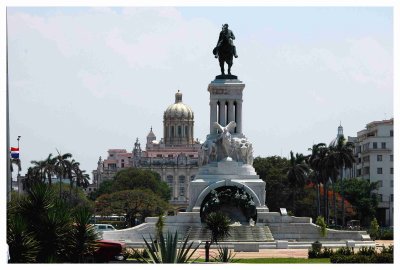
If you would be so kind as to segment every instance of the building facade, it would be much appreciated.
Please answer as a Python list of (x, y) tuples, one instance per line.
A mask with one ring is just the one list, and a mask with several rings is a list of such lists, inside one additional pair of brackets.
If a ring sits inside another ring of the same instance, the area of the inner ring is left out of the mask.
[(349, 137), (349, 141), (353, 142), (355, 146), (354, 151), (356, 162), (351, 170), (347, 172), (347, 178), (355, 177), (364, 179), (378, 183), (378, 190), (376, 191), (379, 203), (377, 214), (377, 218), (381, 226), (393, 226), (393, 220), (394, 168), (393, 148), (394, 146), (393, 133), (393, 118), (389, 120), (375, 121), (367, 124), (365, 129), (357, 132), (357, 137)]
[(169, 185), (172, 191), (170, 203), (174, 206), (175, 211), (185, 211), (188, 205), (188, 190), (189, 182), (193, 180), (198, 171), (198, 151), (201, 145), (199, 141), (193, 139), (194, 129), (194, 114), (190, 107), (182, 102), (182, 94), (179, 90), (175, 95), (175, 103), (172, 104), (165, 110), (163, 118), (163, 131), (164, 137), (158, 140), (151, 127), (146, 139), (146, 145), (144, 150), (137, 138), (131, 153), (124, 149), (112, 149), (108, 150), (108, 157), (104, 160), (100, 157), (98, 163), (97, 169), (93, 171), (93, 184), (86, 188), (88, 192), (95, 191), (103, 181), (112, 179), (119, 170), (131, 167), (149, 169), (158, 173), (163, 181)]

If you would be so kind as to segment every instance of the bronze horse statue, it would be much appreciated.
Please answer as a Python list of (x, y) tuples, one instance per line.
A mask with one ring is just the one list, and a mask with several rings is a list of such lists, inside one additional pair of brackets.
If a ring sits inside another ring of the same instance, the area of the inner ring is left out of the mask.
[(228, 67), (228, 75), (231, 75), (231, 68), (233, 64), (233, 56), (238, 57), (236, 53), (236, 48), (233, 43), (233, 41), (235, 37), (232, 31), (228, 29), (228, 24), (224, 24), (221, 33), (220, 33), (217, 46), (213, 49), (213, 53), (215, 57), (219, 59), (219, 62), (221, 70), (221, 75), (225, 75), (224, 68), (224, 63), (227, 63)]

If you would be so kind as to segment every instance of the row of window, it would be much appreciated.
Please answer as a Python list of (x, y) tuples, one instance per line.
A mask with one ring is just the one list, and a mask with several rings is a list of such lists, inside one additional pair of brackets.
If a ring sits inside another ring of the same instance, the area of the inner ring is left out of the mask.
[[(376, 158), (376, 160), (380, 162), (383, 161), (383, 155), (377, 155)], [(369, 162), (370, 160), (370, 156), (364, 156), (363, 158), (363, 162)], [(390, 161), (393, 161), (393, 155), (388, 156), (390, 157)]]
[[(173, 175), (167, 175), (167, 183), (170, 185), (172, 185), (174, 181), (174, 179)], [(178, 178), (178, 182), (181, 184), (184, 184), (186, 180), (186, 177), (184, 175), (180, 175)], [(190, 177), (190, 181), (193, 181), (195, 177), (195, 175), (193, 175)]]
[[(383, 174), (383, 168), (378, 167), (377, 170), (377, 174)], [(390, 168), (390, 174), (393, 174), (394, 171), (393, 168)]]
[[(363, 169), (363, 173), (364, 175), (367, 174), (367, 175), (370, 174), (370, 167), (364, 167)], [(379, 167), (377, 169), (377, 174), (383, 174), (383, 168)], [(357, 172), (357, 176), (361, 176), (361, 169), (358, 169)], [(394, 173), (394, 169), (392, 168), (390, 168), (390, 174), (393, 174)]]
[(386, 198), (384, 199), (382, 194), (377, 194), (376, 193), (378, 202), (383, 202), (388, 200), (389, 199), (391, 203), (392, 201), (393, 203), (394, 199), (393, 193), (392, 195), (391, 193), (389, 198)]
[[(183, 126), (180, 125), (176, 126), (170, 126), (169, 129), (167, 125), (165, 128), (165, 136), (168, 137), (174, 137), (176, 134), (178, 138), (179, 137), (188, 136), (189, 134), (189, 128), (187, 125)], [(193, 135), (193, 130), (191, 126), (191, 132)]]
[[(174, 157), (173, 154), (167, 154), (169, 155), (164, 155), (165, 156), (164, 157), (173, 158)], [(157, 154), (156, 157), (158, 158), (162, 158), (163, 156), (162, 154)], [(194, 156), (195, 155), (191, 154), (187, 156), (189, 156), (189, 158), (194, 158)]]
[[(365, 151), (369, 150), (370, 148), (370, 143), (366, 143), (362, 145), (362, 150)], [(387, 146), (386, 142), (381, 142), (380, 145), (380, 149), (386, 149), (387, 147)], [(373, 142), (372, 145), (372, 149), (378, 149), (378, 142)], [(357, 153), (361, 152), (361, 146), (358, 146), (357, 149)]]
[[(376, 181), (377, 183), (377, 187), (380, 188), (384, 186), (383, 183), (383, 181), (381, 180)], [(390, 182), (390, 187), (394, 187), (394, 182), (392, 179)]]

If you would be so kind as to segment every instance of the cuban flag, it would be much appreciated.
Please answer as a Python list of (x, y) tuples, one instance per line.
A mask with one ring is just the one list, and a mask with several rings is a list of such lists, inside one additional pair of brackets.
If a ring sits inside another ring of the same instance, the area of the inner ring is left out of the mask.
[(19, 157), (19, 148), (15, 147), (11, 147), (11, 158), (16, 159), (20, 158)]

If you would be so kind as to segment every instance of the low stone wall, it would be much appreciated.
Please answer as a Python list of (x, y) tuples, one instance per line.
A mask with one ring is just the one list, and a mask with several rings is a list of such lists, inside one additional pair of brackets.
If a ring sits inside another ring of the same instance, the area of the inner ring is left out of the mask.
[(371, 240), (367, 232), (365, 231), (347, 231), (327, 229), (327, 236), (323, 238), (320, 234), (320, 227), (312, 223), (312, 219), (307, 217), (301, 217), (283, 216), (279, 213), (275, 212), (265, 212), (259, 214), (257, 219), (258, 221), (258, 226), (262, 226), (262, 224), (268, 225), (275, 240), (304, 241), (343, 241), (347, 240), (366, 241)]

